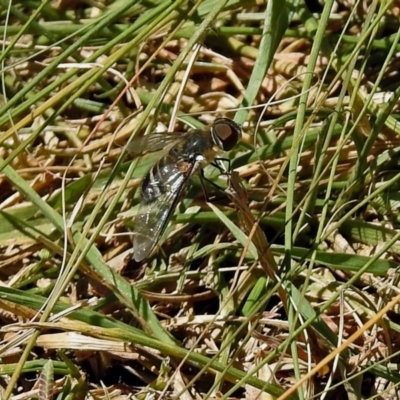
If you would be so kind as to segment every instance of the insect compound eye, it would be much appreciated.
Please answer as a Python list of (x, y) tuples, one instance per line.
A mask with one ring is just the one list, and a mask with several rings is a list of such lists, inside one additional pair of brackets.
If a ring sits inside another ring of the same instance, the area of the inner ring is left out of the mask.
[(237, 143), (241, 136), (241, 127), (232, 120), (228, 118), (217, 118), (214, 122), (211, 128), (211, 135), (213, 140), (215, 144), (219, 146), (222, 150), (227, 151), (231, 150)]

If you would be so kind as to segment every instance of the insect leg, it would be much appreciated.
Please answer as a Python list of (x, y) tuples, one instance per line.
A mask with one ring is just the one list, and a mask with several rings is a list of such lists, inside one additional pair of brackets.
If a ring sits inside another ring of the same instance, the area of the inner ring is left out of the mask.
[[(230, 160), (226, 158), (217, 157), (211, 164), (213, 166), (218, 169), (221, 173), (223, 175), (229, 176), (229, 175), (231, 171), (231, 160)], [(221, 166), (218, 162), (226, 162), (228, 166), (228, 168), (226, 169), (222, 167)]]
[[(225, 191), (225, 189), (206, 177), (203, 169), (201, 169), (200, 174), (200, 181), (202, 186), (203, 192), (207, 202), (212, 201), (216, 201), (221, 200), (226, 198)], [(230, 171), (230, 159), (216, 158), (216, 160), (209, 164), (211, 165), (219, 170), (222, 175), (226, 175), (229, 179)], [(204, 183), (204, 181), (206, 181), (210, 184), (220, 193), (222, 192), (224, 195), (219, 197), (215, 196), (210, 197), (207, 193)], [(217, 162), (220, 161), (225, 161), (229, 164), (228, 169), (228, 171), (223, 168)]]

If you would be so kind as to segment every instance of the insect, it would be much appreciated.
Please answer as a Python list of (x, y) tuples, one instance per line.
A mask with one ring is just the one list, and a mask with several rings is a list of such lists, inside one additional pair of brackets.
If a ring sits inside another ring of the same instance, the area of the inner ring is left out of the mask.
[(208, 164), (214, 161), (219, 152), (231, 150), (237, 143), (241, 136), (241, 129), (235, 122), (227, 118), (217, 118), (208, 130), (193, 130), (182, 133), (155, 133), (133, 141), (129, 147), (130, 153), (137, 154), (148, 152), (161, 151), (161, 156), (144, 177), (141, 188), (141, 202), (135, 222), (133, 244), (134, 257), (135, 261), (142, 261), (152, 252), (164, 232), (173, 213), (187, 186), (192, 175), (201, 170)]

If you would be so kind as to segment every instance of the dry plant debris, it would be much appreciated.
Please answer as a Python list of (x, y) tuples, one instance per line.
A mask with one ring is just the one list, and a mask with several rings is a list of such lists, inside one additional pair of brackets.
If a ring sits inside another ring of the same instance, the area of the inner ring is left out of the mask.
[[(11, 2), (3, 9), (0, 120), (0, 309), (1, 399), (148, 399), (246, 398), (251, 399), (394, 399), (400, 395), (398, 286), (400, 177), (399, 156), (399, 6), (396, 2), (376, 3), (350, 1), (300, 4), (258, 1), (95, 1)], [(210, 165), (205, 176), (226, 191), (222, 194), (208, 188), (219, 200), (208, 204), (198, 177), (194, 177), (155, 253), (139, 264), (132, 260), (132, 233), (141, 180), (158, 157), (155, 153), (133, 158), (126, 150), (128, 141), (172, 125), (175, 132), (207, 126), (219, 116), (232, 118), (243, 127), (242, 141), (229, 155), (231, 170), (228, 178)]]

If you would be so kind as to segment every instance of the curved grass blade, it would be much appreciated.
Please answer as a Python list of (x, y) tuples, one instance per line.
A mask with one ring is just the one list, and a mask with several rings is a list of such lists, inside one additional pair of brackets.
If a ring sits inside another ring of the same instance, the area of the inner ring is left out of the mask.
[(52, 360), (48, 360), (44, 366), (42, 371), (39, 377), (39, 400), (53, 400), (54, 373), (54, 369)]

